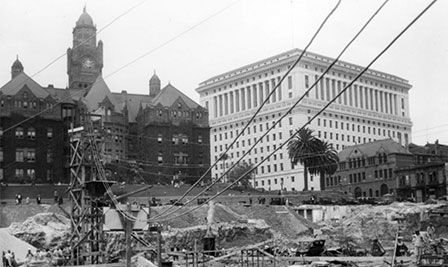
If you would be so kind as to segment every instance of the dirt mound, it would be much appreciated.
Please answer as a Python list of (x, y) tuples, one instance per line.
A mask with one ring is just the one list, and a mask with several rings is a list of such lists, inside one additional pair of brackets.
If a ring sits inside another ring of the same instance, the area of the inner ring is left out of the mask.
[[(0, 211), (0, 227), (8, 227), (11, 223), (16, 222), (23, 222), (30, 217), (35, 215), (39, 213), (45, 213), (50, 212), (55, 213), (62, 214), (62, 212), (57, 205), (50, 205), (44, 204), (38, 205), (34, 203), (24, 204), (20, 205), (10, 204), (2, 205)], [(70, 204), (64, 204), (65, 207)]]
[(22, 223), (12, 223), (9, 228), (10, 232), (15, 236), (33, 245), (38, 248), (49, 248), (65, 243), (70, 233), (70, 220), (62, 215), (55, 213), (40, 213), (28, 218)]
[(271, 227), (273, 231), (285, 237), (292, 238), (308, 233), (312, 233), (314, 229), (319, 227), (312, 222), (307, 220), (289, 208), (285, 206), (256, 205), (247, 206), (241, 205), (232, 205), (228, 207), (233, 210), (233, 211), (247, 219), (259, 219), (263, 220)]
[[(206, 220), (207, 214), (209, 207), (206, 205), (192, 212), (190, 212), (182, 216), (176, 218), (172, 220), (164, 221), (163, 223), (173, 228), (184, 228), (207, 224)], [(215, 204), (214, 218), (214, 222), (220, 223), (237, 221), (243, 217), (222, 204)], [(196, 206), (186, 206), (181, 209), (173, 214), (167, 216), (166, 218), (173, 218), (183, 213), (188, 210), (192, 210)], [(156, 207), (151, 209), (151, 215), (155, 216), (160, 213), (168, 207)], [(177, 209), (176, 206), (172, 211)], [(167, 212), (171, 214), (171, 211)]]

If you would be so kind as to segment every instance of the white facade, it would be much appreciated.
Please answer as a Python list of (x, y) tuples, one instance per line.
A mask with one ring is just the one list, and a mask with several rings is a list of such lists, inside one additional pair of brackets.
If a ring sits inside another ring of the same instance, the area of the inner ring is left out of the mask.
[[(310, 128), (314, 130), (317, 136), (332, 143), (338, 152), (346, 146), (388, 138), (392, 138), (404, 146), (410, 142), (412, 124), (409, 115), (409, 90), (412, 86), (404, 79), (378, 71), (369, 70), (322, 114), (311, 123)], [(295, 49), (211, 78), (201, 83), (196, 90), (200, 95), (200, 103), (209, 110), (211, 161), (217, 160), (254, 113), (265, 97), (274, 87), (300, 54), (301, 50)], [(250, 126), (228, 153), (229, 158), (224, 162), (219, 162), (212, 172), (212, 177), (216, 179), (245, 153), (264, 132), (297, 101), (334, 59), (312, 53), (307, 53), (284, 81)], [(338, 62), (320, 82), (281, 123), (266, 136), (245, 158), (246, 162), (256, 164), (268, 155), (315, 114), (363, 69), (359, 66), (344, 62)], [(292, 166), (285, 146), (258, 168), (255, 177), (255, 187), (270, 190), (284, 189), (289, 190), (303, 190), (303, 168), (299, 166)], [(309, 190), (319, 190), (319, 178), (309, 175)]]

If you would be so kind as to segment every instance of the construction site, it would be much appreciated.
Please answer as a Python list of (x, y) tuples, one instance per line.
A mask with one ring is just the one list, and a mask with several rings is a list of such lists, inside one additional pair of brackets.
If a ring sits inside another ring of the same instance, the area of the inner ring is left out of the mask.
[[(445, 266), (448, 241), (448, 203), (444, 201), (432, 201), (427, 203), (389, 202), (362, 204), (335, 192), (306, 194), (264, 193), (253, 189), (236, 191), (221, 184), (216, 184), (213, 191), (206, 187), (207, 194), (197, 194), (193, 197), (187, 195), (189, 189), (169, 186), (124, 186), (106, 180), (104, 169), (98, 155), (100, 140), (97, 135), (81, 126), (71, 130), (71, 182), (65, 193), (70, 202), (53, 204), (15, 203), (2, 203), (1, 218), (1, 251), (13, 251), (18, 265), (37, 266), (107, 265), (111, 266), (392, 266)], [(424, 237), (424, 250), (417, 263), (413, 238), (417, 229)], [(339, 203), (324, 203), (324, 198), (339, 199)], [(397, 253), (398, 242), (406, 248), (401, 254)]]
[[(421, 146), (410, 143), (411, 127), (407, 92), (412, 86), (405, 79), (369, 69), (437, 0), (430, 2), (364, 67), (340, 61), (340, 57), (388, 1), (385, 0), (334, 59), (306, 51), (341, 2), (337, 2), (303, 50), (295, 49), (207, 80), (196, 89), (201, 99), (200, 106), (169, 83), (163, 90), (155, 71), (149, 83), (149, 95), (110, 92), (102, 76), (103, 42), (96, 42), (96, 26), (85, 7), (73, 30), (73, 47), (67, 50), (69, 84), (66, 88), (42, 87), (25, 74), (17, 55), (11, 71), (11, 81), (1, 88), (0, 167), (0, 248), (2, 252), (2, 267), (28, 266), (225, 267), (377, 267), (448, 267), (448, 147), (437, 142)], [(183, 32), (180, 36), (228, 8), (235, 2)], [(235, 91), (214, 95), (218, 92), (241, 85), (246, 84)], [(156, 50), (155, 48), (127, 64), (123, 68)], [(132, 7), (113, 20), (106, 27), (131, 11)], [(300, 75), (300, 90), (296, 87), (296, 74)], [(41, 100), (30, 102), (29, 95)], [(175, 37), (156, 48), (174, 41)], [(277, 126), (277, 132), (268, 135)]]

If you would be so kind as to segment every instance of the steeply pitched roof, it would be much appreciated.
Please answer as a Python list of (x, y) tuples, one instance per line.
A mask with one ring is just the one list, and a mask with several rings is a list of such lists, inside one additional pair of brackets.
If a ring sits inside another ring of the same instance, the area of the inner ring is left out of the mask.
[(348, 147), (339, 152), (339, 157), (340, 161), (345, 161), (349, 158), (353, 156), (354, 157), (362, 156), (367, 157), (371, 157), (375, 156), (379, 152), (389, 154), (393, 153), (397, 153), (410, 154), (405, 148), (396, 142), (391, 139), (382, 139), (384, 140), (379, 140), (372, 142)]
[(52, 87), (48, 87), (44, 89), (57, 101), (61, 101), (65, 103), (69, 103), (73, 104), (74, 102), (69, 90), (68, 89), (56, 88)]
[(153, 98), (148, 95), (130, 94), (123, 92), (121, 93), (112, 93), (113, 96), (120, 107), (120, 109), (122, 109), (126, 106), (128, 110), (128, 118), (129, 122), (136, 122), (136, 119), (141, 103), (144, 107), (151, 104), (153, 99)]
[(46, 90), (42, 88), (39, 84), (30, 77), (23, 72), (19, 74), (7, 83), (2, 87), (0, 89), (1, 92), (6, 95), (15, 95), (26, 85), (35, 96), (39, 98), (45, 98), (50, 95), (49, 94)]
[(90, 111), (94, 111), (98, 109), (99, 105), (98, 104), (102, 102), (106, 98), (108, 98), (114, 107), (115, 112), (121, 112), (120, 108), (114, 97), (111, 92), (104, 80), (100, 75), (93, 84), (86, 96), (84, 98), (86, 104), (89, 110)]
[(169, 84), (163, 88), (157, 96), (156, 95), (153, 101), (153, 104), (156, 105), (160, 103), (161, 105), (169, 107), (172, 106), (175, 101), (180, 97), (185, 103), (188, 107), (193, 109), (199, 107), (199, 105), (179, 90), (170, 84)]

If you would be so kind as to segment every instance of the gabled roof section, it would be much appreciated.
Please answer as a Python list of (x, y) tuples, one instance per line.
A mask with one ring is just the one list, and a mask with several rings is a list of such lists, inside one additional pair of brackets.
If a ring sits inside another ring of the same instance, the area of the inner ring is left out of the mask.
[(339, 157), (340, 161), (345, 161), (350, 158), (359, 157), (363, 156), (366, 157), (371, 157), (376, 156), (379, 152), (383, 152), (387, 154), (397, 153), (406, 154), (412, 154), (398, 143), (390, 139), (382, 139), (384, 140), (379, 140), (372, 142), (348, 147), (339, 152)]
[(136, 122), (136, 118), (140, 107), (142, 104), (144, 108), (145, 107), (151, 103), (153, 99), (153, 98), (148, 95), (133, 94), (129, 94), (125, 92), (121, 92), (123, 93), (114, 93), (112, 94), (119, 106), (121, 110), (122, 109), (126, 106), (128, 110), (128, 118), (129, 122)]
[(72, 97), (69, 90), (68, 89), (56, 88), (52, 87), (48, 87), (44, 89), (55, 99), (64, 103), (67, 103), (74, 104), (75, 102)]
[(102, 77), (100, 75), (93, 84), (86, 96), (84, 98), (89, 111), (93, 111), (97, 110), (99, 106), (98, 104), (102, 102), (107, 98), (108, 98), (111, 103), (112, 103), (114, 107), (114, 111), (117, 112), (121, 113), (119, 106), (111, 92), (109, 88)]
[(1, 92), (6, 95), (15, 95), (26, 85), (34, 95), (38, 98), (45, 98), (50, 95), (49, 94), (49, 93), (30, 77), (23, 72), (19, 74), (7, 83), (2, 87), (0, 89)]
[(179, 97), (184, 101), (187, 106), (188, 107), (193, 109), (199, 107), (199, 105), (179, 90), (170, 84), (169, 84), (163, 88), (158, 95), (154, 97), (153, 104), (155, 105), (159, 104), (159, 103), (164, 106), (171, 107)]

